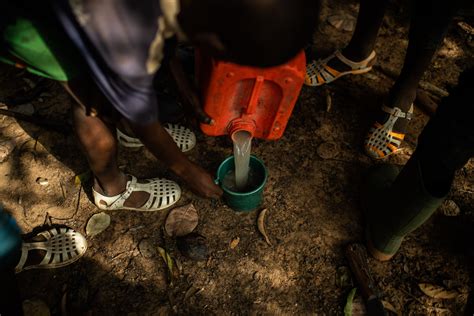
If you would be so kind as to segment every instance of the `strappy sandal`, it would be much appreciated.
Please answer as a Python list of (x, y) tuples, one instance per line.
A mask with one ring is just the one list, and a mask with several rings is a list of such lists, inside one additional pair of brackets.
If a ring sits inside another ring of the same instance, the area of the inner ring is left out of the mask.
[[(370, 55), (365, 60), (358, 62), (354, 62), (344, 57), (340, 51), (337, 51), (325, 59), (319, 60), (314, 60), (306, 66), (305, 84), (309, 86), (318, 86), (329, 83), (343, 76), (350, 74), (360, 74), (365, 73), (371, 70), (372, 66), (375, 62), (376, 53), (373, 50)], [(334, 58), (338, 58), (343, 63), (352, 69), (350, 70), (341, 72), (336, 70), (328, 65), (328, 62)]]
[(364, 145), (366, 153), (371, 157), (375, 159), (382, 159), (399, 151), (401, 144), (405, 137), (405, 133), (400, 133), (392, 132), (395, 124), (399, 118), (411, 120), (413, 115), (413, 104), (408, 112), (404, 112), (398, 107), (391, 108), (384, 105), (381, 108), (384, 113), (390, 114), (388, 120), (383, 124), (376, 121), (371, 129), (365, 140)]
[[(84, 255), (87, 249), (87, 241), (81, 234), (69, 228), (53, 228), (40, 233), (36, 236), (41, 236), (45, 238), (45, 241), (31, 242), (23, 242), (20, 260), (15, 269), (15, 272), (18, 273), (24, 270), (35, 269), (50, 269), (64, 267), (71, 264), (76, 261)], [(25, 266), (28, 257), (28, 253), (33, 250), (38, 250), (47, 251), (42, 261), (36, 265)]]
[[(194, 133), (190, 130), (183, 126), (176, 124), (166, 124), (164, 127), (167, 132), (168, 132), (182, 152), (187, 152), (194, 148), (196, 144), (196, 137)], [(125, 134), (117, 128), (117, 137), (119, 144), (125, 147), (134, 148), (140, 147), (144, 146), (138, 138), (131, 137)]]
[[(146, 211), (158, 211), (169, 207), (178, 202), (181, 196), (181, 190), (178, 184), (169, 180), (156, 178), (145, 180), (145, 183), (138, 183), (136, 177), (130, 175), (131, 180), (127, 181), (126, 188), (123, 193), (113, 196), (105, 196), (92, 189), (94, 198), (94, 202), (97, 207), (102, 210), (123, 210)], [(133, 192), (146, 192), (150, 194), (148, 199), (143, 206), (137, 208), (133, 207), (124, 206), (125, 201), (128, 199)]]

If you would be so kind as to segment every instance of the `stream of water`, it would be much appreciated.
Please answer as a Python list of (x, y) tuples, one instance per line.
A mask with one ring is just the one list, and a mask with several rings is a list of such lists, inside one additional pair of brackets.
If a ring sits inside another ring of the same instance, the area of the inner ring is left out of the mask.
[(248, 182), (249, 172), (249, 165), (251, 149), (251, 145), (252, 137), (250, 133), (246, 131), (239, 131), (233, 134), (232, 139), (234, 144), (235, 178), (235, 185), (238, 190), (242, 190), (246, 188)]

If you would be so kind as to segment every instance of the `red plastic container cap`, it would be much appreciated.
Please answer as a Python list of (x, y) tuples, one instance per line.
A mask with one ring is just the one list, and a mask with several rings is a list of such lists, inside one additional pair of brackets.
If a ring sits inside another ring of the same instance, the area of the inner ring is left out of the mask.
[(205, 112), (215, 121), (214, 125), (201, 124), (201, 128), (204, 133), (210, 136), (230, 135), (239, 130), (245, 130), (251, 133), (253, 137), (270, 140), (275, 140), (282, 136), (299, 95), (304, 81), (306, 62), (305, 55), (303, 51), (294, 58), (285, 64), (269, 68), (261, 68), (249, 67), (216, 60), (197, 52), (196, 57), (196, 75)]

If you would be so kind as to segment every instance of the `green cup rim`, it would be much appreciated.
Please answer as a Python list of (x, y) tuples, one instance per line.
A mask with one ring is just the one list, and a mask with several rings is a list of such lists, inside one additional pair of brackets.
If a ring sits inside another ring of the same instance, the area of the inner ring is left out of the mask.
[(247, 192), (235, 192), (228, 189), (223, 185), (222, 184), (221, 180), (219, 177), (220, 172), (224, 164), (228, 162), (230, 160), (234, 159), (234, 156), (230, 156), (221, 162), (221, 163), (218, 168), (217, 172), (217, 176), (216, 183), (226, 192), (233, 195), (240, 196), (247, 196), (249, 195), (257, 192), (263, 188), (267, 181), (268, 176), (268, 172), (266, 167), (263, 161), (257, 157), (253, 155), (250, 155), (250, 159), (256, 160), (259, 163), (263, 166), (264, 172), (264, 177), (262, 183), (255, 189), (251, 191)]

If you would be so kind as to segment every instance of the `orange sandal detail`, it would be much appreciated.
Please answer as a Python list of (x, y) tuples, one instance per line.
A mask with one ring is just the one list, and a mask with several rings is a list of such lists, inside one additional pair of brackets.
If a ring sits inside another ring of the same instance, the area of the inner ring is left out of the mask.
[(399, 107), (390, 108), (384, 105), (381, 110), (390, 115), (387, 121), (383, 124), (375, 122), (373, 127), (370, 130), (365, 140), (364, 145), (366, 153), (371, 157), (375, 159), (383, 159), (395, 153), (400, 150), (401, 144), (405, 137), (405, 134), (401, 133), (397, 133), (393, 131), (393, 127), (399, 118), (411, 120), (413, 113), (413, 104), (408, 112), (403, 112)]
[[(365, 60), (358, 62), (354, 62), (344, 57), (340, 51), (337, 51), (325, 59), (319, 60), (313, 60), (311, 63), (307, 64), (305, 80), (305, 84), (309, 86), (318, 86), (329, 83), (343, 76), (350, 74), (360, 74), (365, 73), (371, 70), (372, 66), (375, 62), (376, 53), (373, 51)], [(352, 69), (350, 70), (341, 72), (336, 70), (328, 65), (328, 62), (334, 58), (338, 58), (343, 63)]]

